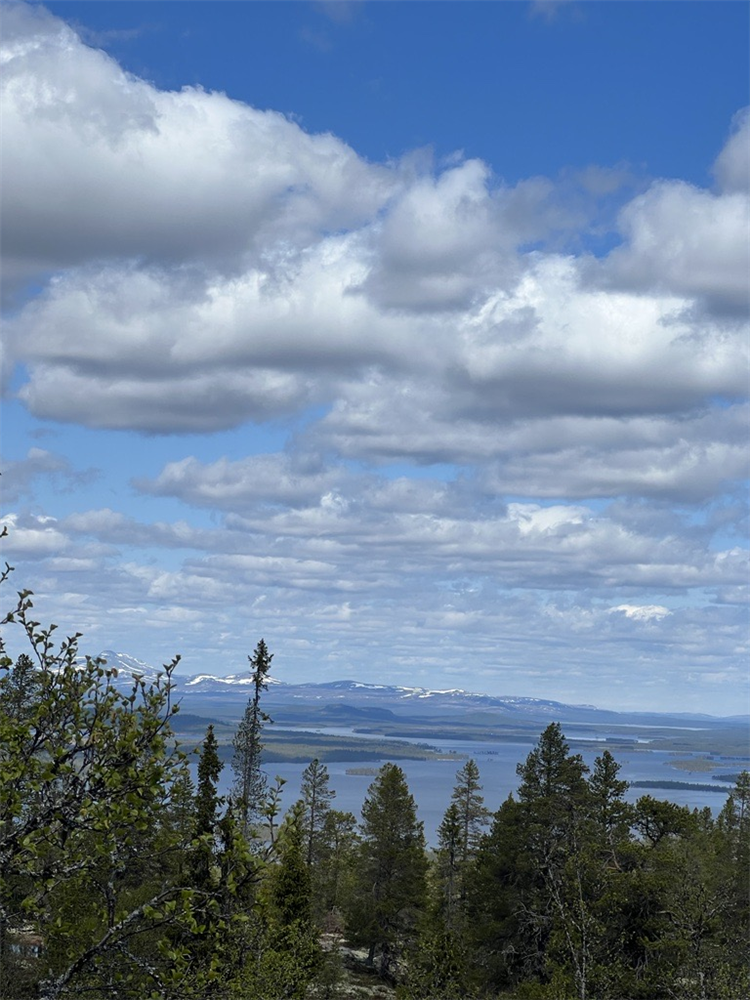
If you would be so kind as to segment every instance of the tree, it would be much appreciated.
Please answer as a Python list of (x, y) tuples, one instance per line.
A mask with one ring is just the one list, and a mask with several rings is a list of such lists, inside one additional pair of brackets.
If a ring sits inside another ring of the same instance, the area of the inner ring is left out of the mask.
[(315, 893), (314, 904), (319, 915), (333, 915), (335, 924), (336, 918), (355, 894), (357, 852), (359, 843), (356, 818), (352, 813), (328, 808), (323, 823), (315, 872)]
[(217, 793), (217, 785), (223, 766), (218, 753), (218, 745), (214, 732), (214, 728), (211, 723), (207, 729), (201, 750), (197, 771), (198, 780), (195, 811), (196, 815), (195, 828), (197, 836), (213, 834), (219, 818), (218, 810), (223, 800)]
[(222, 800), (217, 793), (217, 783), (223, 766), (220, 760), (213, 725), (208, 726), (201, 749), (198, 767), (198, 783), (195, 796), (193, 829), (196, 845), (193, 857), (193, 877), (199, 886), (208, 887), (211, 883), (216, 862), (216, 836), (219, 819), (218, 811)]
[(456, 781), (452, 794), (452, 801), (457, 807), (460, 826), (460, 852), (459, 859), (463, 866), (476, 851), (482, 833), (482, 829), (488, 822), (489, 812), (484, 806), (484, 800), (481, 794), (482, 787), (479, 780), (479, 770), (475, 761), (471, 759), (457, 772)]
[[(247, 951), (242, 939), (252, 901), (248, 888), (258, 881), (260, 867), (229, 813), (216, 824), (216, 862), (206, 879), (196, 878), (195, 854), (211, 835), (196, 836), (196, 806), (186, 758), (174, 741), (170, 720), (178, 708), (171, 703), (172, 677), (178, 658), (150, 685), (137, 675), (124, 687), (104, 660), (79, 656), (79, 633), (55, 645), (55, 625), (43, 628), (33, 619), (31, 593), (22, 591), (14, 608), (0, 620), (0, 867), (0, 997), (52, 1000), (75, 996), (116, 997), (120, 1000), (204, 1000), (211, 996), (229, 996)], [(209, 739), (203, 767), (203, 826), (210, 827), (216, 768)], [(21, 656), (15, 665), (6, 653), (6, 627), (20, 629), (30, 645), (31, 656)], [(36, 954), (22, 954), (29, 941)], [(4, 583), (12, 569), (7, 566), (0, 579)]]
[(649, 795), (639, 797), (635, 805), (633, 819), (634, 829), (643, 837), (643, 842), (654, 848), (666, 839), (687, 834), (694, 828), (695, 821), (688, 807), (680, 806), (673, 803), (657, 799)]
[(530, 978), (537, 971), (538, 939), (536, 924), (529, 910), (529, 894), (534, 883), (525, 849), (525, 815), (522, 805), (510, 794), (494, 815), (488, 834), (481, 841), (475, 862), (467, 876), (467, 923), (473, 960), (473, 970), (481, 991), (493, 991), (510, 986), (522, 979)]
[(449, 929), (431, 923), (421, 931), (415, 946), (409, 952), (405, 984), (399, 987), (397, 995), (404, 1000), (466, 1000), (469, 995), (466, 953), (462, 940)]
[(234, 739), (232, 766), (235, 773), (235, 786), (240, 823), (244, 834), (248, 836), (250, 822), (262, 816), (267, 792), (267, 778), (261, 770), (262, 732), (264, 723), (271, 721), (269, 716), (260, 709), (261, 694), (267, 687), (267, 679), (273, 657), (268, 651), (264, 640), (260, 639), (252, 657), (248, 657), (251, 668), (252, 693)]
[(303, 855), (302, 807), (299, 801), (289, 810), (279, 828), (261, 891), (259, 902), (261, 920), (255, 949), (243, 977), (244, 997), (257, 997), (269, 1000), (276, 998), (301, 998), (308, 995), (309, 986), (319, 968), (322, 957), (312, 916), (310, 872)]
[[(30, 929), (45, 946), (31, 973), (37, 997), (52, 1000), (73, 989), (104, 990), (124, 998), (148, 996), (169, 977), (172, 958), (156, 949), (169, 928), (193, 923), (193, 888), (168, 874), (181, 868), (173, 862), (190, 846), (168, 824), (171, 791), (186, 769), (185, 760), (170, 741), (171, 679), (176, 659), (153, 685), (136, 676), (128, 693), (115, 686), (116, 673), (101, 660), (78, 657), (78, 634), (54, 646), (54, 625), (44, 630), (31, 616), (31, 594), (23, 591), (15, 608), (2, 620), (2, 626), (18, 625), (28, 639), (35, 664), (32, 673), (28, 657), (20, 658), (17, 673), (0, 639), (0, 770), (0, 959), (9, 957), (9, 940)], [(6, 960), (0, 972), (2, 990), (16, 989)], [(80, 909), (80, 899), (88, 901), (84, 913)]]
[(422, 823), (417, 820), (415, 804), (401, 768), (388, 762), (381, 769), (369, 789), (362, 808), (361, 851), (358, 875), (359, 898), (368, 900), (367, 907), (360, 906), (352, 921), (358, 937), (369, 945), (369, 962), (373, 964), (376, 953), (380, 954), (379, 971), (384, 977), (391, 974), (393, 965), (405, 944), (414, 933), (417, 915), (425, 903), (427, 861)]
[(537, 744), (524, 763), (517, 766), (516, 773), (522, 779), (517, 793), (520, 801), (540, 808), (540, 811), (561, 819), (569, 814), (581, 800), (586, 791), (585, 776), (588, 770), (580, 755), (569, 755), (569, 745), (565, 740), (559, 723), (552, 723), (543, 731)]
[(466, 874), (469, 861), (475, 856), (482, 834), (482, 827), (488, 823), (489, 811), (484, 807), (478, 768), (474, 760), (470, 759), (457, 773), (451, 801), (438, 830), (437, 876), (440, 885), (446, 925), (451, 931), (458, 931), (466, 895)]
[(617, 763), (609, 750), (605, 750), (602, 755), (596, 758), (593, 771), (588, 782), (590, 797), (589, 807), (596, 832), (601, 840), (612, 852), (616, 851), (617, 844), (628, 838), (629, 830), (633, 817), (633, 810), (623, 799), (629, 783), (618, 778), (621, 765)]
[(335, 792), (329, 788), (329, 776), (327, 768), (316, 758), (308, 766), (302, 774), (301, 790), (304, 804), (303, 821), (305, 855), (307, 864), (312, 865), (317, 858), (325, 819)]
[(458, 806), (452, 801), (445, 813), (437, 832), (438, 836), (438, 848), (435, 865), (440, 896), (438, 906), (442, 909), (446, 926), (452, 930), (458, 922), (459, 900), (462, 894), (461, 878), (462, 870), (461, 864), (463, 841), (463, 828)]

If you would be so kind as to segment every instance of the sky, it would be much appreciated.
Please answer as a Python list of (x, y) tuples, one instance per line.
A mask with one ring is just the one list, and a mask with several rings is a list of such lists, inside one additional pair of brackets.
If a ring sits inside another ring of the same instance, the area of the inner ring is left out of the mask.
[[(273, 675), (290, 682), (344, 679), (544, 698), (616, 709), (735, 714), (748, 711), (748, 280), (750, 219), (748, 5), (741, 2), (261, 2), (6, 3), (2, 5), (3, 514), (3, 558), (15, 567), (2, 607), (21, 589), (33, 589), (37, 619), (83, 635), (83, 652), (115, 649), (155, 665), (181, 654), (181, 674), (238, 672), (261, 636), (274, 654)], [(13, 656), (25, 648), (11, 627), (6, 638)]]

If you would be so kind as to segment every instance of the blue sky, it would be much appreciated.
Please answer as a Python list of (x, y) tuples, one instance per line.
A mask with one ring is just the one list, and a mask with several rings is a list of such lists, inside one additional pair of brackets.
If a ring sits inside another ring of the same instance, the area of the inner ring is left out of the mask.
[(748, 6), (738, 2), (412, 3), (11, 3), (3, 6), (3, 261), (4, 348), (3, 510), (16, 586), (34, 589), (39, 617), (83, 634), (86, 651), (116, 648), (153, 664), (182, 653), (184, 673), (236, 671), (263, 635), (281, 680), (356, 679), (546, 697), (612, 707), (736, 713), (747, 690)]

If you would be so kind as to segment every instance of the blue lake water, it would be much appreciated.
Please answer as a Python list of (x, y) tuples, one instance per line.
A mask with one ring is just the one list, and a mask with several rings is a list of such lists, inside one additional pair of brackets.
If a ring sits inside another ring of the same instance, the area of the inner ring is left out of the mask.
[[(449, 803), (457, 772), (467, 758), (472, 757), (479, 767), (485, 806), (494, 812), (518, 785), (516, 765), (525, 760), (537, 741), (512, 743), (430, 739), (429, 745), (456, 755), (456, 760), (439, 760), (395, 761), (403, 770), (417, 805), (419, 819), (423, 822), (428, 843), (435, 845), (437, 828)], [(669, 767), (668, 762), (678, 756), (684, 760), (692, 755), (647, 749), (645, 744), (634, 744), (632, 749), (611, 751), (622, 768), (618, 777), (627, 781), (650, 780), (674, 780), (713, 785), (726, 793), (689, 789), (629, 789), (626, 798), (632, 802), (646, 794), (692, 808), (709, 806), (714, 814), (720, 811), (731, 788), (730, 784), (712, 780), (711, 773), (690, 773)], [(352, 812), (359, 820), (362, 804), (374, 775), (346, 773), (352, 769), (379, 769), (380, 762), (333, 762), (326, 764), (330, 778), (330, 788), (337, 793), (331, 805), (340, 810)], [(297, 763), (271, 763), (264, 768), (271, 781), (277, 775), (285, 780), (282, 796), (282, 808), (287, 808), (299, 797), (301, 777), (306, 765)], [(581, 754), (589, 768), (608, 745), (602, 741), (591, 741), (588, 734), (580, 734), (592, 745), (581, 750), (578, 746), (572, 748)], [(326, 727), (309, 731), (334, 735), (356, 735), (350, 728)], [(741, 763), (716, 761), (716, 772), (733, 772), (747, 766)], [(233, 779), (228, 764), (222, 773), (220, 787), (222, 794), (228, 792)], [(577, 735), (572, 731), (565, 736), (570, 740), (575, 740)], [(407, 742), (425, 744), (424, 739), (414, 739)], [(274, 726), (276, 732), (285, 727)]]

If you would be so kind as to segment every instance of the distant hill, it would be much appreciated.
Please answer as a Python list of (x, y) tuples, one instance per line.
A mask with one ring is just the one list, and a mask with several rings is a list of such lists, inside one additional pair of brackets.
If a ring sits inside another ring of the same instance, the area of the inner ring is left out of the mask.
[[(294, 684), (268, 678), (269, 688), (264, 694), (264, 707), (278, 723), (330, 725), (360, 727), (366, 723), (370, 729), (387, 732), (394, 726), (415, 726), (417, 730), (438, 723), (458, 732), (500, 727), (526, 731), (556, 721), (562, 724), (605, 725), (616, 727), (680, 729), (690, 727), (710, 729), (716, 726), (749, 726), (750, 716), (736, 716), (729, 719), (690, 713), (621, 712), (599, 709), (591, 705), (572, 705), (552, 700), (518, 696), (495, 696), (458, 689), (430, 689), (419, 687), (383, 685), (352, 680)], [(242, 716), (253, 680), (250, 671), (224, 676), (205, 673), (189, 676), (174, 674), (175, 698), (182, 703), (182, 712), (232, 721)], [(118, 686), (130, 687), (134, 673), (150, 682), (162, 672), (122, 652), (106, 650), (99, 655), (118, 670)]]

